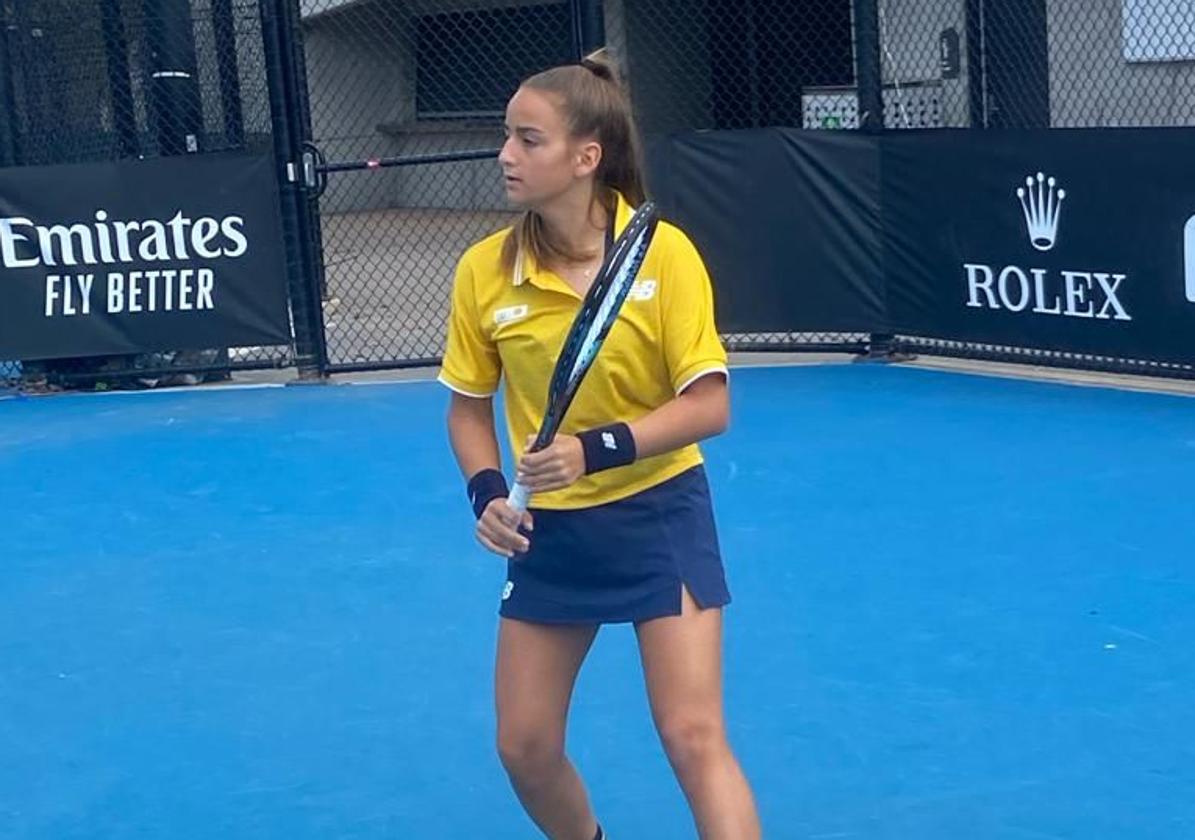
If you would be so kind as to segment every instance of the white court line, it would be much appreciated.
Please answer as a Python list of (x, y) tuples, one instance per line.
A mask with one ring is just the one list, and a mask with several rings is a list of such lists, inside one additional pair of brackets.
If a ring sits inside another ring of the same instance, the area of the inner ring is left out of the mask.
[(29, 400), (60, 397), (73, 398), (104, 397), (136, 397), (180, 393), (193, 394), (199, 392), (270, 389), (287, 387), (285, 383), (233, 383), (224, 385), (182, 386), (173, 386), (155, 389), (100, 391), (57, 391), (48, 393), (18, 394), (7, 396), (0, 396), (0, 400), (25, 399)]
[[(1158, 384), (1091, 380), (1067, 377), (1068, 372), (1077, 376), (1114, 376), (1118, 374), (1048, 369), (1023, 373), (979, 367), (957, 367), (947, 364), (938, 365), (927, 358), (916, 361), (891, 365), (897, 368), (962, 376), (974, 376), (1031, 383), (1048, 384), (1183, 397), (1195, 400), (1195, 393), (1178, 389), (1168, 389), (1162, 379)], [(422, 384), (437, 384), (440, 367), (428, 367), (426, 377), (345, 381), (331, 380), (325, 383), (301, 384), (298, 379), (285, 382), (213, 384), (194, 386), (171, 386), (166, 388), (123, 391), (56, 392), (51, 394), (0, 394), (0, 402), (24, 398), (29, 399), (47, 396), (97, 397), (135, 397), (143, 395), (269, 389), (296, 387), (316, 387), (343, 386), (368, 387)], [(852, 359), (826, 359), (811, 361), (798, 359), (763, 362), (730, 361), (729, 368), (733, 371), (759, 369), (785, 369), (799, 367), (855, 366)]]
[(146, 395), (183, 393), (198, 393), (214, 391), (234, 391), (282, 388), (287, 387), (285, 383), (232, 383), (223, 385), (179, 386), (171, 386), (164, 388), (153, 388), (138, 390), (94, 391), (84, 392), (60, 392), (49, 396), (59, 395), (64, 396), (131, 397)]

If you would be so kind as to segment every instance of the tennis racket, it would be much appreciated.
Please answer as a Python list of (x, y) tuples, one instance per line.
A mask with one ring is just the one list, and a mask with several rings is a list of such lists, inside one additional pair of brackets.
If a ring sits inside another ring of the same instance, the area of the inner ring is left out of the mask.
[[(635, 213), (606, 254), (599, 270), (583, 301), (566, 338), (549, 384), (547, 407), (536, 438), (529, 451), (540, 451), (551, 444), (579, 387), (616, 319), (643, 262), (659, 221), (658, 209), (652, 201), (646, 201)], [(508, 506), (521, 513), (527, 509), (531, 493), (517, 481), (508, 496)]]

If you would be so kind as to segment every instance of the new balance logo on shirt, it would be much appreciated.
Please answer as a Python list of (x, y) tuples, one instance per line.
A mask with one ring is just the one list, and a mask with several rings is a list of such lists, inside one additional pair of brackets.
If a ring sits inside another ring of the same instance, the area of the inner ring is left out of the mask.
[(493, 313), (493, 318), (495, 325), (502, 325), (520, 320), (526, 317), (529, 311), (529, 307), (524, 304), (496, 309)]
[(629, 300), (636, 301), (647, 301), (652, 299), (655, 295), (657, 288), (657, 281), (654, 279), (640, 279), (633, 284), (628, 296)]

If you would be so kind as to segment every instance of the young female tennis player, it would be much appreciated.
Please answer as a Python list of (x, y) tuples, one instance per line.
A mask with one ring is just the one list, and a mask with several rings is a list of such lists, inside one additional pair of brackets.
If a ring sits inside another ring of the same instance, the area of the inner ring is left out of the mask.
[[(709, 278), (696, 249), (680, 230), (662, 222), (622, 310), (550, 448), (526, 453), (544, 411), (549, 380), (568, 329), (608, 247), (644, 198), (637, 137), (628, 101), (609, 63), (597, 58), (537, 74), (525, 81), (506, 107), (507, 139), (499, 158), (509, 199), (526, 212), (515, 226), (471, 246), (458, 265), (441, 381), (454, 391), (448, 418), (450, 439), (478, 519), (477, 538), (486, 548), (508, 558), (508, 579), (502, 594), (496, 673), (498, 749), (515, 791), (531, 818), (552, 840), (603, 840), (581, 779), (564, 753), (567, 711), (577, 673), (602, 623), (634, 621), (655, 724), (703, 839), (748, 840), (761, 836), (752, 794), (726, 739), (721, 690), (721, 609), (729, 600), (698, 441), (726, 429), (729, 411), (726, 358), (716, 332)], [(530, 511), (520, 516), (507, 505), (491, 398), (505, 377), (506, 420), (520, 480), (533, 492)]]

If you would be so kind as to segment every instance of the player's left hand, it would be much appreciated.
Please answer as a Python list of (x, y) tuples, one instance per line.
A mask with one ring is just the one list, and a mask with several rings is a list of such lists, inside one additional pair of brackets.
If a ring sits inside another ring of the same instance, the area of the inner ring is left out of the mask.
[[(585, 455), (580, 439), (572, 435), (558, 434), (547, 448), (537, 452), (526, 452), (518, 463), (516, 479), (534, 493), (538, 493), (561, 489), (570, 486), (585, 474)], [(534, 436), (529, 436), (526, 445), (528, 451), (534, 441)]]

